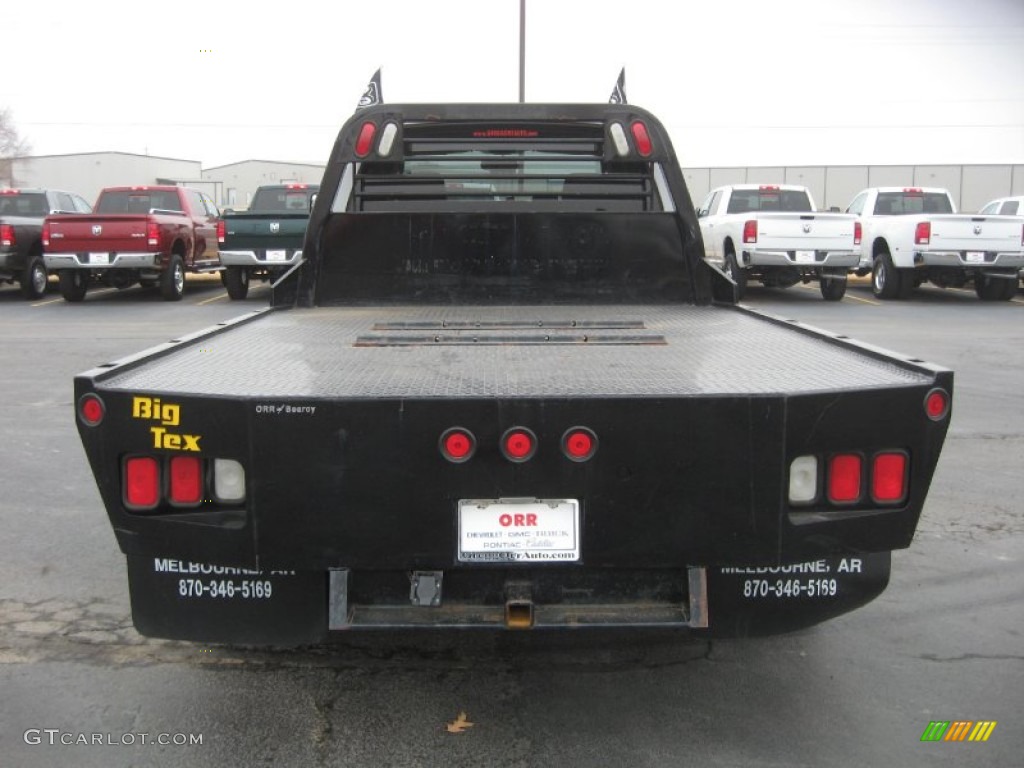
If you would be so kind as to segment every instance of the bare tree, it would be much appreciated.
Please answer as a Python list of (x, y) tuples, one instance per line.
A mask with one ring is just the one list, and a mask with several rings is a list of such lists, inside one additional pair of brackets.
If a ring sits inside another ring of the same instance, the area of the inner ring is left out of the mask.
[(29, 142), (20, 136), (15, 126), (11, 112), (8, 108), (2, 108), (0, 112), (0, 179), (12, 184), (14, 184), (12, 159), (27, 155), (31, 150)]

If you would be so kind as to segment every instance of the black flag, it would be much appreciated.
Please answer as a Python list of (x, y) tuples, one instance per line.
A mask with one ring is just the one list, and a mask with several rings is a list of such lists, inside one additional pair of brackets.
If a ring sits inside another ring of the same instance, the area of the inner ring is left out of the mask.
[(614, 88), (609, 99), (609, 103), (614, 104), (626, 104), (627, 100), (625, 90), (625, 71), (623, 67), (619, 75)]
[(357, 106), (357, 110), (383, 103), (381, 84), (381, 72), (379, 68), (372, 77), (366, 89), (360, 99)]

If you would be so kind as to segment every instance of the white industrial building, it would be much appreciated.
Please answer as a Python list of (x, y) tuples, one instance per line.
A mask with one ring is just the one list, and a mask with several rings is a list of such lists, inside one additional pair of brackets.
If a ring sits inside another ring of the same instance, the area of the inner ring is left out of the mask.
[(248, 160), (204, 169), (201, 178), (217, 185), (218, 191), (214, 198), (220, 208), (238, 210), (247, 208), (256, 189), (262, 185), (294, 183), (319, 184), (324, 172), (324, 165), (257, 160)]
[[(174, 183), (200, 188), (209, 193), (221, 208), (240, 210), (247, 208), (257, 187), (266, 184), (295, 183), (320, 183), (325, 165), (261, 160), (249, 160), (203, 169), (200, 162), (116, 152), (21, 157), (12, 161), (12, 186), (57, 188), (75, 192), (92, 201), (104, 186)], [(820, 166), (687, 168), (683, 171), (694, 205), (699, 205), (709, 190), (722, 185), (738, 183), (791, 183), (807, 185), (820, 209), (845, 208), (859, 190), (871, 186), (934, 186), (949, 189), (960, 211), (976, 212), (991, 198), (1024, 194), (1024, 165), (999, 165)]]

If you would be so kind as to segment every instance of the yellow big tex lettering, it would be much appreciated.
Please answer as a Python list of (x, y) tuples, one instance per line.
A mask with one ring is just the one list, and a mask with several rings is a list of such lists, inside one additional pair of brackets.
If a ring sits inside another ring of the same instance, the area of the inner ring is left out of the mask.
[(160, 399), (143, 396), (134, 396), (132, 402), (132, 418), (159, 422), (160, 426), (151, 426), (150, 431), (153, 438), (153, 447), (159, 449), (199, 452), (201, 436), (197, 435), (172, 433), (166, 428), (179, 425), (181, 417), (181, 406), (173, 403), (163, 403)]

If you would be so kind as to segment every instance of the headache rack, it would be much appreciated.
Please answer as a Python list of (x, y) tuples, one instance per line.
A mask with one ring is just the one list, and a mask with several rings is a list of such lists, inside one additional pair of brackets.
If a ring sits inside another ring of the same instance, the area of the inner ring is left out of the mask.
[(393, 153), (401, 159), (372, 159), (356, 164), (349, 212), (445, 211), (527, 210), (573, 212), (645, 212), (666, 210), (656, 182), (654, 163), (636, 158), (608, 158), (605, 123), (597, 121), (562, 122), (557, 124), (523, 121), (502, 121), (500, 125), (475, 121), (409, 121), (402, 124), (400, 151)]

